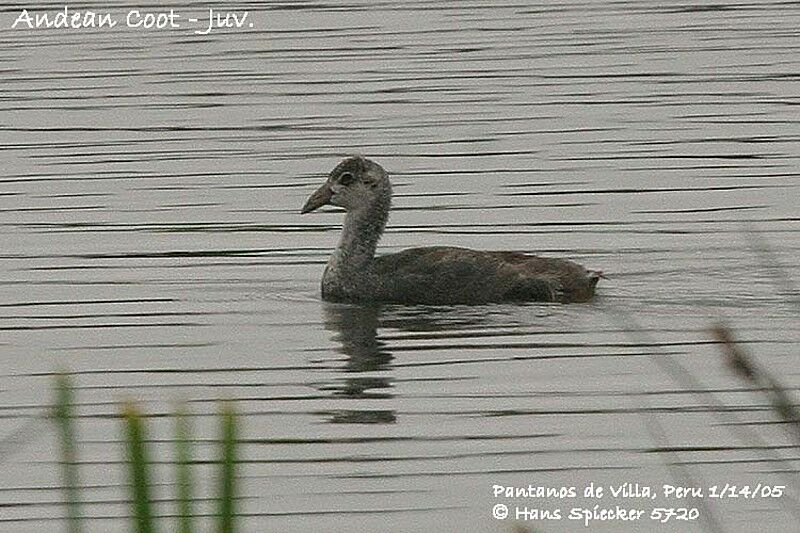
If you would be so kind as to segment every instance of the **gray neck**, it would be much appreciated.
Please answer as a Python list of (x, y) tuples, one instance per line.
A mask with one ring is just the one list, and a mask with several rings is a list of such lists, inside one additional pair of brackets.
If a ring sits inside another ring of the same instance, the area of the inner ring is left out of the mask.
[(330, 262), (336, 262), (338, 267), (343, 270), (350, 271), (360, 270), (366, 267), (374, 257), (377, 245), (386, 224), (390, 207), (388, 199), (383, 199), (363, 208), (348, 211), (344, 222), (341, 238)]
[(334, 299), (368, 299), (375, 289), (377, 282), (370, 268), (381, 235), (387, 222), (390, 205), (391, 192), (387, 193), (372, 204), (361, 209), (349, 210), (346, 216), (340, 241), (328, 263), (323, 276), (322, 285), (323, 298)]

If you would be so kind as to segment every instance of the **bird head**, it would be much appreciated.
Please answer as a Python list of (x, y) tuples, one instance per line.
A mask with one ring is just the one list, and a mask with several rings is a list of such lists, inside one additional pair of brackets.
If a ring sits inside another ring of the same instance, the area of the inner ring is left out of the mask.
[(310, 196), (301, 210), (301, 214), (308, 213), (328, 204), (341, 207), (348, 211), (355, 211), (369, 207), (380, 201), (388, 201), (391, 195), (391, 185), (386, 171), (379, 164), (359, 156), (354, 156), (346, 159), (339, 163), (329, 175), (325, 183)]

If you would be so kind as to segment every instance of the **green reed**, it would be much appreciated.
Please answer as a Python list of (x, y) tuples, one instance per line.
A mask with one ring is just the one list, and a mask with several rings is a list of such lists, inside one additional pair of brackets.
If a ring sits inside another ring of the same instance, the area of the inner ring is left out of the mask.
[(155, 531), (150, 493), (150, 472), (152, 468), (148, 458), (147, 447), (145, 441), (144, 426), (141, 413), (132, 403), (127, 403), (123, 406), (122, 413), (125, 424), (126, 453), (128, 465), (129, 486), (132, 490), (131, 498), (133, 509), (134, 524), (136, 533), (151, 533)]
[(73, 391), (69, 375), (60, 372), (55, 378), (56, 400), (54, 411), (54, 417), (59, 431), (62, 475), (64, 487), (65, 503), (67, 518), (67, 532), (72, 533), (78, 533), (82, 532), (81, 521), (81, 513), (79, 495), (79, 481), (75, 443)]
[(221, 462), (219, 488), (219, 525), (218, 529), (219, 533), (234, 533), (235, 506), (236, 496), (236, 449), (237, 427), (235, 413), (232, 406), (229, 402), (224, 402), (219, 416), (221, 423)]
[(175, 423), (176, 443), (176, 474), (178, 517), (178, 533), (193, 533), (193, 512), (192, 479), (190, 465), (192, 460), (191, 455), (190, 432), (191, 432), (185, 406), (181, 404), (176, 411)]
[[(121, 406), (122, 431), (126, 454), (128, 484), (131, 488), (130, 514), (133, 518), (133, 532), (138, 533), (154, 533), (160, 529), (173, 529), (157, 522), (152, 496), (154, 467), (150, 460), (150, 452), (147, 442), (146, 417), (133, 402), (126, 402)], [(59, 430), (62, 474), (64, 485), (68, 533), (82, 533), (82, 517), (80, 505), (80, 485), (77, 467), (76, 434), (74, 428), (74, 406), (71, 379), (68, 374), (59, 374), (56, 378), (56, 403), (54, 407), (54, 418)], [(238, 492), (236, 469), (238, 453), (238, 420), (231, 403), (223, 402), (219, 413), (220, 431), (220, 441), (217, 495), (216, 530), (220, 533), (234, 533), (236, 529), (236, 499)], [(191, 470), (192, 462), (191, 429), (185, 406), (177, 407), (174, 417), (175, 423), (175, 447), (177, 531), (181, 533), (195, 533), (194, 508), (196, 502), (192, 493), (193, 481)]]

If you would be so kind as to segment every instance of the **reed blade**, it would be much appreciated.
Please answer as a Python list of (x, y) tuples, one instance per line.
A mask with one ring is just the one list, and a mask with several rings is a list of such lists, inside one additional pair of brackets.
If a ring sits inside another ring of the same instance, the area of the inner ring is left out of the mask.
[(191, 444), (191, 430), (185, 404), (181, 404), (176, 411), (175, 423), (176, 439), (176, 473), (178, 517), (178, 533), (193, 533), (192, 479), (190, 466), (192, 461)]
[(149, 491), (150, 490), (149, 471), (150, 466), (147, 455), (142, 417), (138, 409), (131, 402), (123, 405), (123, 415), (126, 432), (127, 457), (129, 469), (129, 475), (132, 492), (134, 527), (135, 533), (154, 533), (155, 529), (154, 525), (152, 507)]
[(742, 346), (736, 342), (732, 330), (725, 325), (719, 324), (712, 327), (712, 332), (721, 346), (729, 366), (739, 375), (764, 391), (769, 399), (773, 409), (785, 421), (799, 443), (800, 441), (800, 412), (784, 386), (769, 372), (757, 364), (753, 357)]
[(61, 458), (62, 474), (64, 486), (67, 517), (67, 532), (72, 533), (78, 533), (82, 531), (80, 502), (78, 493), (79, 481), (77, 466), (77, 456), (75, 443), (73, 390), (70, 376), (65, 373), (58, 373), (56, 377), (56, 404), (54, 410), (54, 416), (59, 429), (61, 444)]
[(218, 533), (235, 533), (235, 513), (236, 486), (237, 422), (233, 406), (228, 402), (224, 402), (222, 406), (220, 417), (221, 423), (221, 447), (219, 493), (219, 510), (218, 514), (219, 520)]

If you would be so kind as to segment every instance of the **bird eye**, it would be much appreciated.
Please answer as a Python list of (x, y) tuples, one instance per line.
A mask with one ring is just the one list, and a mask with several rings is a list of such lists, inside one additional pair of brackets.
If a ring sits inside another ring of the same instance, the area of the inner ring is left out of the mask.
[(354, 176), (352, 173), (348, 172), (343, 172), (339, 177), (339, 181), (342, 185), (346, 186), (351, 184), (354, 180)]

